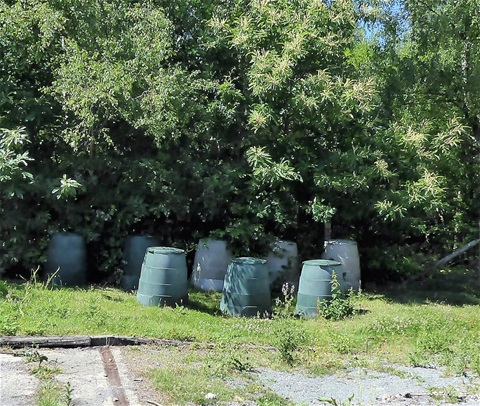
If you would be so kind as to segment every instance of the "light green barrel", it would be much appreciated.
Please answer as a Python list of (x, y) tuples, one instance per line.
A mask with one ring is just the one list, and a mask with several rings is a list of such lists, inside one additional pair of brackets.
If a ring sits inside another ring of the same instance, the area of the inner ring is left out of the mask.
[(220, 306), (221, 310), (231, 315), (240, 316), (262, 316), (271, 313), (271, 298), (268, 268), (265, 260), (248, 257), (242, 257), (231, 260), (226, 273)]
[(328, 260), (308, 260), (303, 263), (299, 284), (298, 292), (297, 296), (296, 313), (308, 317), (315, 317), (318, 313), (318, 301), (330, 300), (332, 296), (331, 287), (332, 274), (337, 266), (341, 265), (340, 262)]
[(191, 279), (193, 286), (204, 291), (216, 291), (220, 292), (223, 290), (224, 280), (228, 266), (232, 258), (231, 250), (227, 247), (227, 241), (209, 239), (199, 240), (197, 251), (194, 258), (194, 264)]
[(353, 289), (355, 293), (359, 291), (361, 283), (361, 275), (359, 254), (357, 244), (354, 240), (328, 240), (324, 242), (325, 247), (325, 251), (321, 258), (338, 261), (342, 264), (338, 270), (338, 279), (341, 291), (346, 293), (351, 289)]
[(50, 239), (47, 253), (46, 270), (47, 277), (53, 277), (53, 283), (57, 285), (68, 286), (78, 286), (85, 285), (87, 281), (87, 251), (85, 238), (80, 234), (69, 232), (59, 232), (53, 234)]
[(188, 298), (187, 266), (186, 262), (185, 251), (180, 249), (169, 247), (151, 247), (146, 250), (145, 258), (142, 265), (137, 295), (138, 302), (145, 306), (158, 306), (164, 305), (173, 306), (177, 304), (185, 303)]
[(299, 271), (298, 248), (296, 242), (277, 240), (273, 245), (271, 251), (266, 259), (269, 272), (270, 284), (273, 295), (280, 296), (283, 289), (284, 284), (288, 282), (289, 288), (293, 287), (296, 291), (298, 287), (299, 277)]
[(144, 260), (147, 248), (154, 247), (159, 245), (159, 241), (157, 237), (146, 235), (132, 235), (127, 238), (123, 253), (123, 260), (124, 264), (122, 277), (120, 282), (121, 286), (124, 290), (133, 290), (138, 288), (139, 281), (143, 260)]

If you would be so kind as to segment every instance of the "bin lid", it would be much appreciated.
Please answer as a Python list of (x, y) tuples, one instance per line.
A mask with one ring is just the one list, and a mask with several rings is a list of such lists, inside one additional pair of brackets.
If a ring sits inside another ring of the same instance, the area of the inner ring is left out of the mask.
[(148, 253), (157, 254), (184, 254), (185, 252), (184, 250), (172, 247), (149, 247), (147, 250)]
[(341, 265), (341, 262), (336, 261), (332, 260), (320, 259), (316, 259), (314, 260), (308, 260), (303, 262), (304, 265), (321, 266), (337, 266)]
[(248, 257), (238, 257), (240, 258), (236, 258), (232, 259), (232, 262), (240, 264), (251, 265), (261, 265), (266, 264), (266, 260), (258, 258)]

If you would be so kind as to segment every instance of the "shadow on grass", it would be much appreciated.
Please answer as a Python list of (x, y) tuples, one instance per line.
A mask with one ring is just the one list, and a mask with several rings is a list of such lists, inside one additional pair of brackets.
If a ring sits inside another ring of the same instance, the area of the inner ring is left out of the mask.
[(221, 314), (220, 308), (221, 292), (208, 292), (197, 290), (191, 290), (189, 293), (189, 299), (185, 307), (205, 313), (212, 315), (217, 315)]
[(480, 305), (480, 283), (478, 271), (473, 269), (467, 269), (458, 267), (445, 270), (439, 270), (418, 281), (410, 281), (407, 283), (392, 283), (391, 285), (375, 287), (372, 293), (378, 293), (393, 301), (404, 304), (413, 303), (440, 303), (454, 306), (473, 305)]

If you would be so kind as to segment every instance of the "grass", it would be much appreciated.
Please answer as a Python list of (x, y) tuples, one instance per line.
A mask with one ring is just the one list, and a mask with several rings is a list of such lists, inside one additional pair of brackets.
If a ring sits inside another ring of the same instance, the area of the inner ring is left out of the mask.
[(71, 404), (70, 392), (68, 386), (66, 387), (53, 380), (47, 380), (42, 382), (37, 394), (37, 401), (36, 406), (70, 406)]
[(256, 368), (267, 365), (269, 356), (264, 354), (257, 358), (262, 351), (257, 350), (252, 352), (245, 345), (208, 345), (196, 344), (189, 347), (169, 347), (157, 345), (146, 347), (128, 347), (128, 357), (140, 359), (142, 365), (148, 365), (143, 374), (153, 385), (162, 396), (162, 404), (193, 404), (197, 405), (222, 404), (233, 401), (243, 405), (246, 401), (254, 401), (259, 405), (290, 405), (289, 401), (275, 394), (258, 382), (255, 377)]
[(189, 402), (196, 404), (208, 403), (208, 394), (213, 394), (216, 402), (223, 402), (240, 397), (238, 393), (242, 392), (242, 398), (246, 397), (248, 390), (243, 389), (242, 368), (237, 369), (237, 361), (241, 366), (241, 360), (229, 358), (227, 353), (225, 358), (221, 358), (222, 351), (217, 350), (213, 351), (173, 351), (166, 350), (157, 353), (156, 361), (160, 361), (160, 366), (151, 370), (149, 374), (156, 388), (162, 393), (170, 394), (167, 404), (185, 404)]
[[(447, 274), (450, 291), (436, 281), (428, 281), (422, 285), (364, 293), (352, 299), (357, 311), (350, 317), (336, 321), (319, 317), (306, 320), (293, 317), (294, 302), (276, 303), (274, 318), (235, 318), (222, 315), (219, 310), (221, 294), (191, 291), (188, 305), (173, 308), (163, 307), (144, 307), (137, 302), (135, 295), (112, 288), (91, 287), (86, 289), (56, 288), (35, 280), (19, 284), (0, 281), (0, 335), (121, 335), (190, 341), (194, 344), (172, 356), (156, 354), (164, 363), (147, 371), (157, 389), (171, 397), (169, 401), (182, 404), (188, 401), (208, 405), (207, 393), (216, 394), (215, 402), (236, 399), (254, 399), (259, 404), (289, 404), (287, 399), (278, 399), (274, 394), (250, 381), (246, 371), (264, 366), (287, 370), (304, 370), (316, 375), (333, 373), (349, 366), (361, 366), (382, 371), (386, 365), (443, 366), (452, 374), (480, 374), (480, 294), (466, 278), (464, 273), (458, 272), (462, 286), (452, 285), (453, 273)], [(49, 382), (45, 390), (49, 393), (52, 389)]]
[(62, 384), (55, 380), (55, 376), (62, 372), (59, 368), (51, 365), (48, 358), (35, 349), (27, 349), (29, 350), (15, 352), (17, 356), (23, 356), (32, 375), (39, 379), (40, 384), (36, 394), (36, 406), (70, 406), (72, 401), (71, 396), (71, 388), (69, 383), (65, 384)]

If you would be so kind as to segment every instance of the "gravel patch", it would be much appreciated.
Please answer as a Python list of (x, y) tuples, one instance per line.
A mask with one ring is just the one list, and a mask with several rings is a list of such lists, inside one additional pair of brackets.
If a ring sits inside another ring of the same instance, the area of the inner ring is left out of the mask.
[(471, 377), (446, 377), (441, 369), (394, 367), (397, 372), (387, 373), (371, 371), (363, 368), (350, 368), (340, 374), (317, 377), (313, 377), (298, 373), (291, 373), (259, 368), (256, 374), (256, 378), (277, 394), (292, 401), (297, 404), (316, 405), (323, 405), (328, 404), (318, 399), (326, 398), (349, 404), (349, 398), (353, 395), (351, 404), (360, 405), (392, 404), (415, 405), (445, 404), (441, 400), (433, 398), (430, 393), (430, 388), (453, 391), (457, 396), (456, 401), (464, 405), (480, 405), (480, 396), (472, 394), (472, 387), (480, 388), (480, 379)]

